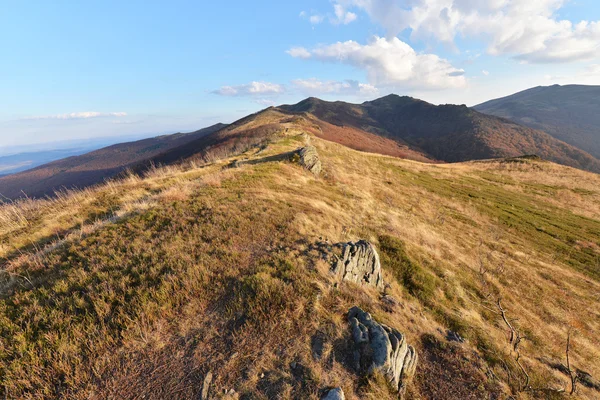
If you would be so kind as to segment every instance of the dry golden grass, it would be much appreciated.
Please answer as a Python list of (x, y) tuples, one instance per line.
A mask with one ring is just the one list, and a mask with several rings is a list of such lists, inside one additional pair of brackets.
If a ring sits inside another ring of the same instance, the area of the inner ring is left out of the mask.
[[(282, 137), (261, 151), (254, 150), (213, 164), (158, 168), (143, 177), (133, 176), (81, 192), (64, 193), (53, 199), (6, 204), (0, 207), (0, 255), (7, 263), (0, 322), (2, 336), (4, 369), (0, 369), (3, 394), (9, 397), (136, 398), (195, 398), (209, 369), (215, 374), (215, 390), (233, 388), (247, 398), (319, 398), (321, 388), (341, 385), (349, 398), (395, 398), (378, 376), (364, 383), (346, 365), (348, 331), (344, 313), (358, 304), (380, 320), (403, 331), (424, 357), (410, 396), (421, 399), (439, 386), (452, 385), (452, 374), (469, 373), (477, 391), (510, 394), (520, 376), (508, 346), (506, 326), (493, 310), (500, 297), (512, 322), (529, 338), (521, 344), (522, 360), (536, 389), (565, 387), (568, 377), (544, 364), (540, 358), (563, 360), (567, 329), (574, 326), (572, 364), (600, 378), (600, 295), (600, 265), (583, 265), (600, 259), (599, 176), (544, 162), (505, 163), (495, 162), (434, 165), (358, 152), (304, 134), (304, 120), (283, 122), (275, 110), (249, 124), (282, 123)], [(335, 286), (321, 251), (330, 243), (367, 239), (381, 247), (388, 293), (399, 301), (392, 311), (383, 304), (377, 291), (345, 284)], [(268, 161), (267, 157), (293, 150), (309, 140), (319, 149), (325, 169), (320, 179), (287, 161)], [(447, 351), (446, 373), (426, 357), (444, 349), (442, 331), (453, 329), (468, 339), (464, 345)], [(547, 393), (528, 391), (514, 394), (520, 398), (547, 398)], [(312, 356), (314, 339), (323, 340), (322, 356), (317, 360)], [(580, 385), (578, 396), (591, 399), (599, 393)], [(235, 169), (225, 167), (234, 159), (253, 161)], [(466, 387), (448, 386), (447, 399)], [(463, 358), (469, 359), (470, 369), (460, 370)], [(510, 383), (502, 363), (507, 363), (513, 379)]]

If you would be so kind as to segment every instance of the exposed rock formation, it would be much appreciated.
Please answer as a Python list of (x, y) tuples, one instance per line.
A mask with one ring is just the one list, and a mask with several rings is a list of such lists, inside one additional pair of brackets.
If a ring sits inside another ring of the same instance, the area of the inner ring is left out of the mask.
[(310, 145), (300, 149), (297, 153), (299, 157), (299, 163), (305, 168), (311, 172), (315, 175), (319, 175), (322, 169), (322, 165), (319, 156), (315, 147)]
[(342, 389), (338, 387), (330, 390), (327, 393), (323, 398), (322, 396), (322, 400), (345, 400), (345, 396), (344, 393)]
[(370, 314), (354, 306), (348, 313), (348, 318), (352, 332), (352, 337), (355, 347), (353, 355), (356, 369), (361, 372), (370, 374), (376, 371), (382, 372), (394, 387), (398, 389), (401, 397), (405, 394), (407, 385), (415, 374), (418, 357), (414, 348), (408, 345), (403, 334), (396, 330), (373, 320)]
[(362, 240), (355, 243), (348, 243), (344, 245), (342, 257), (337, 260), (332, 267), (331, 272), (343, 280), (350, 281), (355, 283), (371, 285), (383, 290), (384, 285), (379, 257), (377, 252), (374, 246), (368, 242)]

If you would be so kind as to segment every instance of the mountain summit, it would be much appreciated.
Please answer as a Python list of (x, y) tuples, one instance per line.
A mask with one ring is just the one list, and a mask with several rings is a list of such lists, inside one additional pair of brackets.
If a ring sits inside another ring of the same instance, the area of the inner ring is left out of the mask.
[(554, 85), (545, 87), (541, 86), (533, 88), (505, 97), (483, 103), (474, 107), (478, 111), (488, 114), (508, 118), (520, 124), (544, 131), (556, 138), (579, 148), (598, 158), (600, 157), (600, 86), (572, 85)]
[(581, 169), (600, 173), (600, 161), (582, 150), (561, 141), (541, 131), (522, 126), (509, 120), (480, 113), (463, 105), (435, 105), (406, 96), (389, 95), (376, 100), (355, 104), (339, 101), (331, 102), (312, 97), (295, 104), (269, 108), (241, 119), (228, 126), (220, 124), (189, 134), (179, 134), (112, 146), (83, 155), (53, 162), (28, 171), (0, 178), (0, 194), (11, 199), (25, 195), (36, 197), (47, 195), (62, 188), (85, 187), (99, 183), (128, 169), (139, 172), (153, 165), (168, 165), (195, 158), (205, 159), (207, 153), (230, 152), (260, 142), (282, 126), (282, 118), (293, 126), (298, 117), (303, 117), (302, 129), (318, 137), (362, 151), (430, 163), (455, 162), (536, 155), (546, 160)]
[(379, 99), (359, 104), (353, 104), (342, 102), (329, 102), (313, 98), (309, 98), (297, 104), (281, 106), (279, 109), (290, 112), (304, 112), (312, 114), (320, 120), (339, 127), (349, 127), (391, 139), (403, 144), (429, 158), (447, 162), (455, 162), (491, 158), (512, 157), (530, 154), (535, 154), (545, 159), (567, 165), (600, 173), (600, 161), (582, 150), (554, 138), (544, 132), (520, 125), (506, 119), (480, 113), (463, 105), (435, 105), (406, 96), (389, 95)]

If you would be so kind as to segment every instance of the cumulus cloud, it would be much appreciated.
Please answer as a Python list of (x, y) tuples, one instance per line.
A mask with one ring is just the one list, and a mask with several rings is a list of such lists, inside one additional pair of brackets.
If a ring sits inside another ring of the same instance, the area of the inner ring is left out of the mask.
[(294, 47), (290, 49), (285, 52), (295, 58), (298, 58), (307, 59), (311, 57), (311, 53), (305, 48), (301, 47)]
[(337, 0), (334, 5), (334, 13), (338, 6), (345, 10), (352, 8), (362, 9), (376, 22), (383, 26), (391, 38), (406, 30), (410, 30), (411, 40), (435, 40), (453, 45), (456, 35), (463, 35), (468, 37), (485, 38), (488, 52), (493, 55), (511, 55), (524, 62), (535, 63), (569, 62), (590, 59), (600, 56), (600, 21), (581, 21), (575, 23), (557, 18), (557, 12), (566, 4), (565, 0), (415, 0), (408, 2), (404, 0)]
[(357, 19), (357, 15), (354, 13), (346, 10), (344, 6), (340, 4), (334, 4), (334, 11), (335, 17), (331, 18), (331, 22), (335, 24), (349, 24)]
[(26, 117), (25, 120), (39, 120), (48, 119), (67, 120), (84, 119), (104, 117), (123, 117), (127, 116), (127, 112), (109, 112), (107, 113), (91, 111), (85, 112), (77, 112), (62, 114), (40, 116)]
[(285, 89), (282, 85), (268, 82), (254, 81), (253, 82), (246, 84), (234, 86), (224, 86), (219, 89), (212, 92), (214, 94), (225, 96), (243, 96), (266, 95), (275, 95), (284, 93)]
[(292, 81), (292, 85), (305, 94), (310, 95), (332, 94), (366, 96), (377, 95), (379, 92), (375, 86), (358, 82), (354, 80), (336, 81), (332, 80), (324, 81), (314, 78), (308, 79), (297, 79)]
[(369, 84), (376, 86), (399, 86), (405, 88), (423, 88), (434, 89), (462, 87), (466, 85), (466, 79), (463, 70), (453, 67), (450, 62), (433, 54), (419, 54), (411, 46), (395, 37), (390, 39), (375, 37), (367, 44), (363, 45), (354, 41), (339, 42), (328, 45), (320, 46), (311, 50), (303, 48), (295, 48), (288, 51), (293, 57), (318, 60), (326, 62), (347, 64), (365, 70), (367, 74)]

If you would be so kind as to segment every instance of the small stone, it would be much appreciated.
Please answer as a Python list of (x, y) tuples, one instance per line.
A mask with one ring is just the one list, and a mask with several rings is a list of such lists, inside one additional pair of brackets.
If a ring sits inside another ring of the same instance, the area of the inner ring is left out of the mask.
[(208, 398), (210, 385), (212, 381), (213, 375), (212, 377), (212, 372), (209, 371), (205, 377), (204, 379), (201, 393), (200, 400), (207, 400)]
[(446, 338), (448, 341), (452, 341), (460, 343), (464, 343), (465, 341), (465, 339), (461, 337), (458, 333), (450, 330), (447, 330), (446, 334)]
[(345, 396), (343, 391), (342, 389), (338, 387), (339, 388), (334, 388), (329, 390), (323, 398), (322, 396), (322, 400), (345, 400)]

